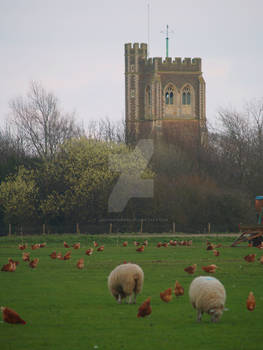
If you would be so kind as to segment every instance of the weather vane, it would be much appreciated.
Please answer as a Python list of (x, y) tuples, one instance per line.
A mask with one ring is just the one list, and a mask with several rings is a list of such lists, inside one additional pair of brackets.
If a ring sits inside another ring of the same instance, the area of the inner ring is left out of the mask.
[(169, 57), (169, 34), (173, 34), (174, 32), (173, 30), (169, 30), (169, 26), (167, 24), (166, 27), (166, 31), (162, 31), (160, 32), (166, 35), (166, 58)]

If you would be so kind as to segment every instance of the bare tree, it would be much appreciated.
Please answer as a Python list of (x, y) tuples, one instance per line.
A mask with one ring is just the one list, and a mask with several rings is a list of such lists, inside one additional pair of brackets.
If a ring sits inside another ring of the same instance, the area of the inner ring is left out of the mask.
[(255, 150), (255, 154), (257, 161), (258, 162), (262, 163), (263, 159), (263, 98), (262, 98), (258, 100), (254, 100), (247, 104), (246, 109), (247, 115), (251, 123), (251, 128), (253, 131), (253, 145)]
[(243, 114), (233, 111), (221, 110), (219, 114), (222, 124), (223, 128), (220, 140), (221, 149), (223, 158), (227, 159), (235, 171), (239, 178), (240, 182), (242, 182), (242, 178), (245, 176), (248, 169), (247, 165), (251, 154), (251, 149), (253, 137), (253, 133), (249, 119), (247, 115)]
[(35, 154), (42, 158), (53, 158), (59, 146), (67, 139), (81, 136), (84, 132), (76, 123), (73, 115), (65, 115), (59, 110), (57, 98), (52, 93), (48, 92), (37, 82), (31, 82), (29, 93), (26, 98), (20, 97), (15, 99), (10, 102), (10, 106), (12, 114), (12, 119), (17, 128), (17, 132), (22, 138), (28, 153)]
[(213, 170), (211, 172), (216, 175), (220, 183), (231, 188), (238, 188), (253, 195), (259, 192), (263, 178), (263, 100), (254, 100), (246, 105), (246, 108), (240, 112), (228, 109), (221, 109), (219, 113), (219, 118), (220, 126), (216, 132), (210, 133), (210, 139), (211, 153), (210, 162), (214, 160)]
[(102, 141), (120, 143), (124, 143), (125, 141), (125, 126), (123, 121), (118, 121), (114, 122), (112, 121), (107, 117), (104, 118), (97, 121), (90, 121), (86, 132), (88, 138), (90, 138)]

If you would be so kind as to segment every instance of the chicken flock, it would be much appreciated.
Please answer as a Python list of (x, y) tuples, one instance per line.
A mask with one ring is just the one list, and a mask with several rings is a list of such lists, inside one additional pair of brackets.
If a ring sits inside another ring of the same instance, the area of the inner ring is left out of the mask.
[[(184, 295), (184, 288), (176, 279), (174, 287), (174, 290), (170, 287), (160, 293), (160, 298), (163, 302), (168, 303), (172, 300), (174, 294), (177, 298)], [(8, 307), (1, 306), (2, 316), (4, 322), (15, 324), (26, 324), (26, 321), (22, 319), (16, 311)], [(24, 262), (28, 262), (28, 266), (33, 269), (37, 268), (39, 262), (39, 258), (30, 258), (30, 252), (25, 252), (23, 251), (29, 248), (27, 244), (19, 244), (18, 249), (23, 250), (22, 259)], [(150, 296), (139, 306), (137, 318), (149, 316), (152, 313), (151, 298)], [(178, 246), (192, 246), (192, 240), (186, 241), (177, 241), (171, 240), (168, 242), (157, 242), (157, 248), (180, 245)], [(8, 263), (2, 266), (1, 271), (4, 272), (15, 272), (18, 265), (19, 265), (19, 261), (15, 261), (11, 258), (8, 258)], [(54, 251), (49, 254), (51, 259), (66, 260), (71, 259), (71, 251), (69, 250), (64, 254)], [(246, 306), (247, 310), (252, 311), (255, 309), (256, 303), (254, 292), (250, 291), (246, 301)], [(95, 240), (93, 243), (93, 247), (88, 248), (85, 252), (86, 255), (91, 256), (95, 250), (98, 252), (104, 252), (104, 245), (99, 245)], [(213, 244), (207, 240), (206, 245), (206, 250), (212, 251), (215, 257), (219, 257), (220, 253), (217, 249), (223, 246), (220, 244)], [(139, 253), (143, 253), (148, 245), (148, 240), (146, 240), (141, 243), (137, 241), (134, 241), (135, 250)], [(209, 274), (214, 274), (218, 267), (214, 263), (206, 266), (201, 267), (203, 271)], [(189, 274), (194, 274), (197, 268), (197, 264), (185, 266), (184, 271)], [(71, 247), (65, 240), (63, 243), (64, 248), (80, 249), (80, 242), (74, 243)], [(249, 263), (256, 261), (256, 254), (249, 254), (244, 257), (245, 261)], [(40, 248), (44, 248), (48, 245), (45, 243), (39, 243), (31, 245), (31, 250), (34, 251)], [(77, 269), (84, 269), (85, 265), (84, 258), (80, 258), (76, 264)], [(128, 247), (128, 241), (124, 241), (121, 246)], [(258, 259), (261, 264), (263, 264), (263, 255)], [(127, 263), (125, 260), (123, 263)]]

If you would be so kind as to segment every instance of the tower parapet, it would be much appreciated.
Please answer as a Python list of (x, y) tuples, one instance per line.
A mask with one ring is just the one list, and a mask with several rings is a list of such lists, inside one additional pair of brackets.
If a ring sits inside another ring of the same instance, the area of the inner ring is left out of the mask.
[(142, 44), (137, 43), (131, 44), (132, 43), (128, 43), (126, 44), (125, 45), (125, 56), (136, 55), (138, 55), (144, 58), (148, 57), (147, 56), (147, 44), (145, 43), (140, 43)]
[(164, 71), (175, 72), (188, 72), (197, 73), (201, 74), (202, 71), (201, 58), (188, 58), (188, 57), (183, 59), (180, 57), (176, 57), (172, 60), (171, 56), (164, 59), (160, 57), (155, 57), (153, 58), (146, 59), (144, 63), (147, 68), (151, 67), (151, 65), (154, 70)]
[(167, 57), (164, 59), (160, 57), (147, 58), (147, 43), (126, 43), (125, 46), (125, 57), (132, 56), (137, 56), (140, 60), (140, 64), (147, 66), (147, 69), (155, 71), (157, 70), (161, 71), (176, 72), (186, 72), (201, 73), (202, 69), (201, 58), (197, 57), (193, 58), (186, 57), (186, 58), (177, 57), (173, 58), (171, 57)]

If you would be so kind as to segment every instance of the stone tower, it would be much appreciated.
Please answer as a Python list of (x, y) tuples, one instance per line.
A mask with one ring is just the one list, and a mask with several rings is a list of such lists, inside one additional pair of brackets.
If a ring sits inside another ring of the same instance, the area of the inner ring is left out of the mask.
[(205, 142), (206, 136), (205, 91), (205, 82), (202, 75), (201, 62), (201, 58), (186, 58), (182, 59), (177, 57), (173, 60), (169, 57), (164, 59), (158, 57), (152, 58), (147, 58), (147, 44), (129, 43), (125, 45), (125, 88), (126, 122), (126, 139), (127, 143), (133, 144), (137, 143), (139, 139), (152, 138), (158, 143), (162, 142), (173, 144), (179, 141), (188, 142), (200, 145)]

